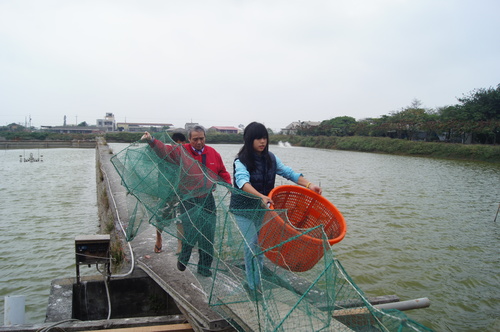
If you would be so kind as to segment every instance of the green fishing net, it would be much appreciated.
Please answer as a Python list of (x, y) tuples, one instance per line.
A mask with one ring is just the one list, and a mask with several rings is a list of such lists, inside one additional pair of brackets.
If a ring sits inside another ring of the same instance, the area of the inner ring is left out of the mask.
[[(194, 246), (198, 243), (199, 249), (208, 253), (214, 258), (210, 265), (205, 267), (211, 271), (211, 281), (205, 289), (209, 305), (237, 329), (243, 331), (431, 331), (397, 310), (382, 310), (372, 306), (335, 257), (332, 248), (332, 239), (341, 239), (346, 230), (338, 220), (340, 212), (326, 217), (319, 207), (311, 207), (316, 201), (307, 200), (300, 191), (290, 196), (292, 189), (282, 191), (285, 203), (270, 209), (261, 205), (261, 200), (226, 183), (209, 169), (191, 158), (183, 146), (175, 144), (166, 133), (156, 138), (169, 145), (165, 149), (154, 150), (146, 142), (137, 142), (114, 155), (111, 160), (129, 194), (136, 198), (137, 203), (130, 215), (126, 231), (128, 241), (132, 241), (145, 225), (152, 224), (163, 232), (164, 236), (181, 237), (184, 242)], [(176, 229), (180, 221), (184, 227), (191, 227), (190, 235), (180, 236)], [(318, 218), (324, 221), (315, 224), (310, 221)], [(200, 238), (211, 245), (200, 245)], [(279, 201), (278, 195), (272, 200)]]

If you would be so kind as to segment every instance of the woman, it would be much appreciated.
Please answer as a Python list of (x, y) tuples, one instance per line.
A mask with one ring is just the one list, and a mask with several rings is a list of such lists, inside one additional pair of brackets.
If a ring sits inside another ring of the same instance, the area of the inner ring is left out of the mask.
[(262, 123), (252, 122), (244, 129), (244, 145), (240, 150), (233, 164), (233, 172), (234, 186), (244, 191), (246, 193), (234, 193), (231, 199), (230, 208), (245, 239), (245, 268), (248, 285), (244, 285), (253, 298), (260, 296), (260, 291), (262, 263), (262, 257), (258, 245), (258, 234), (264, 213), (263, 209), (274, 203), (268, 195), (275, 185), (275, 177), (279, 175), (319, 194), (323, 193), (322, 188), (310, 182), (301, 174), (294, 171), (289, 167), (283, 164), (279, 158), (269, 151), (268, 131)]

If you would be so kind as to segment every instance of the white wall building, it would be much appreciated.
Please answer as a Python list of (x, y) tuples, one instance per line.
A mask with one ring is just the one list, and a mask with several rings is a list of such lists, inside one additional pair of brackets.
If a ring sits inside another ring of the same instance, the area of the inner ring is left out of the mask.
[(117, 130), (115, 118), (113, 113), (106, 113), (105, 118), (106, 119), (97, 119), (97, 127), (104, 128), (106, 128), (106, 131), (115, 131)]

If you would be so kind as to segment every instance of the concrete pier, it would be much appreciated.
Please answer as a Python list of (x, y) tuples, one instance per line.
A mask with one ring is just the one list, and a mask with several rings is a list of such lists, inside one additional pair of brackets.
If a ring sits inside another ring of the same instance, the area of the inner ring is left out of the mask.
[[(170, 236), (163, 236), (163, 251), (159, 253), (154, 253), (154, 248), (156, 236), (156, 228), (148, 224), (146, 230), (140, 232), (136, 238), (130, 242), (133, 253), (127, 252), (128, 246), (123, 246), (129, 259), (134, 256), (135, 267), (143, 270), (163, 289), (172, 297), (195, 331), (231, 331), (235, 330), (222, 317), (209, 307), (207, 296), (203, 291), (202, 282), (211, 283), (211, 278), (195, 277), (189, 268), (182, 272), (176, 268), (177, 258), (175, 254), (178, 240)], [(125, 189), (121, 184), (121, 180), (110, 160), (113, 155), (108, 146), (100, 142), (97, 146), (97, 155), (96, 153), (98, 172), (102, 173), (102, 177), (98, 177), (98, 197), (105, 197), (99, 192), (106, 191), (109, 202), (109, 212), (113, 213), (112, 217), (115, 222), (115, 235), (123, 241), (123, 234), (120, 233), (122, 225), (128, 225), (128, 209), (134, 198), (127, 194)], [(122, 270), (126, 271), (131, 266), (124, 266)], [(195, 262), (197, 253), (193, 252), (193, 259)], [(100, 211), (105, 215), (107, 211)], [(103, 214), (100, 219), (106, 218)], [(99, 184), (99, 178), (103, 180)]]

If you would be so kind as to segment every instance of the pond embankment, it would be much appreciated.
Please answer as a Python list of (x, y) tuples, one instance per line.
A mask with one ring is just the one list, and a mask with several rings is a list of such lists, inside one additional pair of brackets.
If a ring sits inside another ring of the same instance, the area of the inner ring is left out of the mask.
[(59, 148), (96, 148), (96, 140), (32, 140), (20, 140), (16, 141), (10, 140), (4, 140), (0, 142), (0, 149), (36, 149)]
[(500, 145), (466, 144), (435, 142), (412, 141), (401, 139), (394, 139), (386, 137), (370, 137), (354, 136), (344, 137), (322, 136), (292, 136), (276, 135), (270, 137), (270, 141), (276, 144), (280, 141), (286, 141), (293, 145), (297, 146), (362, 152), (381, 153), (397, 155), (414, 156), (435, 158), (491, 162), (497, 163), (500, 162)]

